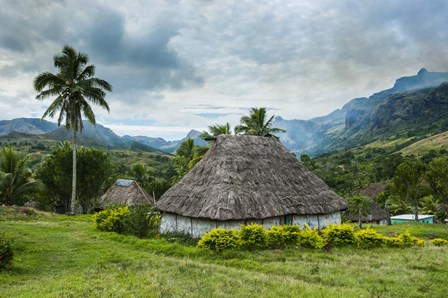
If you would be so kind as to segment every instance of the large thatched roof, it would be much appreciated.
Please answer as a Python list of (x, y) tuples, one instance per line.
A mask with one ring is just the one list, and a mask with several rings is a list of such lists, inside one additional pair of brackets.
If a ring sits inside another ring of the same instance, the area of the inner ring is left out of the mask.
[(106, 192), (100, 199), (100, 207), (104, 208), (105, 207), (114, 204), (125, 205), (129, 206), (144, 205), (153, 204), (154, 200), (152, 196), (139, 186), (137, 182), (133, 180), (122, 179), (118, 179)]
[(260, 219), (289, 214), (325, 214), (347, 209), (347, 204), (319, 178), (305, 168), (303, 164), (278, 141), (273, 138), (250, 136), (222, 136), (218, 137), (203, 159), (180, 181), (168, 190), (155, 205), (161, 210), (190, 217), (222, 220), (241, 219)]

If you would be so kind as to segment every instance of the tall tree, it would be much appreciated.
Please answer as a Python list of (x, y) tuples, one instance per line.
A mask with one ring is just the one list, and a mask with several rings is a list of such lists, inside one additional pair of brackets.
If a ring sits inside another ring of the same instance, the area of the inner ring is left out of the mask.
[(3, 147), (0, 152), (0, 203), (9, 205), (18, 203), (17, 201), (20, 196), (30, 191), (38, 189), (39, 185), (37, 180), (33, 179), (31, 170), (27, 166), (28, 160), (28, 156), (21, 158), (18, 152), (11, 147)]
[(402, 200), (411, 205), (414, 213), (414, 219), (418, 222), (419, 205), (423, 192), (422, 184), (424, 176), (425, 170), (425, 165), (422, 161), (415, 159), (407, 159), (396, 168), (395, 174), (392, 180), (392, 186), (394, 193), (398, 195)]
[(278, 128), (273, 128), (272, 126), (274, 118), (274, 115), (267, 119), (266, 108), (262, 107), (263, 108), (252, 108), (249, 116), (243, 116), (240, 120), (240, 124), (235, 129), (235, 133), (241, 133), (247, 135), (253, 135), (269, 137), (277, 137), (273, 134), (281, 132), (285, 132), (285, 130)]
[(75, 210), (75, 203), (77, 196), (77, 171), (76, 167), (77, 163), (76, 158), (77, 132), (82, 132), (83, 126), (83, 115), (90, 123), (95, 124), (95, 116), (90, 104), (95, 104), (109, 111), (109, 106), (105, 99), (106, 91), (112, 91), (112, 87), (107, 81), (94, 77), (95, 73), (95, 65), (90, 65), (86, 66), (89, 61), (88, 55), (76, 51), (71, 46), (65, 46), (60, 54), (54, 56), (54, 65), (59, 71), (55, 74), (48, 72), (44, 72), (38, 75), (34, 80), (34, 87), (39, 94), (35, 97), (39, 100), (43, 100), (47, 98), (54, 97), (53, 101), (43, 115), (42, 119), (48, 116), (53, 117), (58, 113), (58, 126), (64, 121), (66, 129), (73, 129), (73, 157), (72, 188), (70, 206), (71, 213), (74, 214)]

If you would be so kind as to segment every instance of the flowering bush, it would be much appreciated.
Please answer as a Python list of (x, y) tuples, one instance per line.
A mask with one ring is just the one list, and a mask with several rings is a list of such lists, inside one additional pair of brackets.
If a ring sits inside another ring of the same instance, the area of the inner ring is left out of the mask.
[(206, 248), (220, 252), (224, 250), (231, 249), (235, 249), (239, 247), (239, 239), (237, 231), (234, 229), (227, 230), (222, 228), (216, 228), (204, 234), (199, 241), (197, 245), (199, 247)]
[(97, 213), (93, 216), (93, 220), (97, 229), (101, 231), (104, 231), (122, 233), (124, 230), (124, 226), (123, 222), (124, 218), (129, 212), (129, 209), (126, 205), (125, 207), (121, 207), (113, 209), (107, 209)]
[(431, 240), (431, 243), (436, 246), (448, 246), (448, 240), (447, 240), (440, 238), (436, 238)]
[(353, 227), (347, 224), (338, 225), (334, 224), (335, 225), (330, 225), (328, 226), (324, 229), (322, 231), (323, 236), (327, 243), (331, 243), (335, 246), (351, 245), (355, 243), (355, 238), (354, 231)]
[(386, 245), (386, 241), (385, 236), (377, 232), (373, 229), (372, 228), (369, 228), (365, 229), (356, 231), (354, 235), (355, 237), (355, 241), (356, 245), (360, 248), (368, 248), (383, 247)]
[(320, 249), (324, 247), (326, 243), (325, 239), (320, 235), (318, 230), (316, 229), (312, 229), (305, 225), (304, 229), (300, 231), (299, 235), (298, 244), (303, 247)]
[(300, 226), (285, 225), (283, 226), (273, 226), (266, 231), (266, 237), (267, 245), (272, 248), (281, 248), (290, 247), (298, 245), (298, 241), (300, 232)]
[(267, 235), (265, 230), (262, 225), (254, 224), (248, 225), (241, 225), (239, 235), (241, 242), (242, 247), (250, 249), (262, 248), (266, 246), (267, 242)]
[(385, 237), (385, 240), (386, 246), (391, 247), (404, 247), (419, 246), (423, 246), (425, 243), (425, 241), (416, 237), (410, 235), (409, 231), (405, 231), (405, 232), (395, 237)]

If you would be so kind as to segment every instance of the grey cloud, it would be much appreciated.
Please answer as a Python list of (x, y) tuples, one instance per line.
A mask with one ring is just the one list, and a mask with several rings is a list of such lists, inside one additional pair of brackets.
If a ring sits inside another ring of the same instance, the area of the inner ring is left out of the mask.
[[(0, 37), (0, 47), (11, 52), (27, 52), (27, 59), (17, 59), (13, 65), (4, 66), (1, 70), (3, 74), (13, 75), (25, 71), (33, 71), (37, 72), (46, 70), (54, 54), (58, 53), (64, 44), (72, 45), (78, 50), (85, 52), (91, 57), (91, 63), (96, 64), (99, 71), (103, 67), (102, 75), (114, 85), (116, 92), (126, 93), (128, 89), (138, 89), (150, 91), (158, 91), (166, 89), (182, 89), (191, 86), (201, 86), (205, 80), (196, 74), (196, 70), (193, 64), (186, 60), (179, 57), (175, 49), (170, 47), (170, 40), (178, 34), (175, 27), (171, 24), (174, 20), (163, 18), (155, 18), (153, 23), (147, 28), (143, 28), (138, 37), (126, 31), (124, 17), (111, 6), (107, 6), (89, 1), (69, 1), (63, 5), (49, 1), (45, 4), (31, 1), (20, 2), (10, 1), (9, 9), (0, 11), (0, 25), (9, 30), (1, 30)], [(42, 51), (46, 51), (45, 62), (35, 57), (43, 58)], [(40, 46), (45, 43), (53, 45), (45, 49)], [(108, 68), (109, 72), (103, 70)]]

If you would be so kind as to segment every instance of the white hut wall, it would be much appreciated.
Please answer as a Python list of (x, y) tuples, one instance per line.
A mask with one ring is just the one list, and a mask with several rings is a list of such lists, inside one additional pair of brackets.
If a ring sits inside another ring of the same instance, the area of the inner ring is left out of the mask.
[[(223, 221), (207, 219), (192, 218), (170, 213), (164, 213), (161, 218), (160, 233), (168, 233), (172, 232), (190, 235), (195, 238), (200, 238), (205, 233), (215, 228), (220, 227), (227, 229), (239, 229), (241, 225), (255, 223), (262, 225), (267, 229), (274, 225), (281, 225), (285, 221), (283, 216), (269, 218), (261, 220), (237, 220)], [(336, 213), (317, 215), (292, 215), (292, 224), (299, 225), (302, 229), (306, 223), (311, 228), (323, 228), (330, 224), (341, 224), (341, 217), (340, 212), (334, 212)]]
[(299, 225), (302, 229), (306, 223), (311, 229), (317, 228), (321, 229), (326, 227), (329, 224), (341, 224), (341, 213), (339, 212), (336, 212), (328, 214), (312, 215), (294, 215), (293, 217), (292, 224), (295, 225)]

